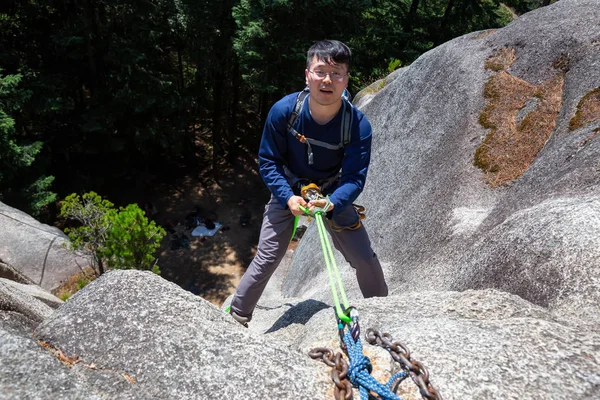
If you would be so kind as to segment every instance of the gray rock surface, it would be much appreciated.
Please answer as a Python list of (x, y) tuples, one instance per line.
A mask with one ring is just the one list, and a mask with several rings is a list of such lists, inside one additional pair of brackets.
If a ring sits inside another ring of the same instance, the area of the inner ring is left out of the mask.
[(76, 256), (63, 246), (67, 239), (65, 234), (57, 228), (43, 224), (26, 214), (5, 204), (0, 202), (0, 261), (6, 264), (13, 270), (24, 276), (30, 281), (51, 292), (56, 289), (69, 277), (79, 272), (88, 265), (88, 261), (84, 258)]
[(0, 279), (0, 399), (45, 399), (54, 398), (77, 399), (100, 399), (75, 376), (71, 374), (69, 368), (63, 364), (34, 338), (33, 333), (35, 328), (43, 319), (51, 316), (54, 310), (44, 303), (23, 291), (13, 284)]
[[(211, 399), (215, 398), (234, 399), (251, 398), (270, 399), (293, 398), (310, 399), (323, 398), (329, 386), (325, 380), (326, 372), (319, 374), (321, 366), (289, 347), (243, 328), (215, 306), (152, 273), (131, 270), (108, 272), (69, 299), (52, 317), (46, 319), (36, 330), (36, 337), (60, 349), (69, 357), (79, 356), (81, 366), (94, 364), (95, 368), (79, 367), (77, 373), (84, 375), (88, 384), (107, 397), (140, 399), (155, 398), (182, 399), (198, 398)], [(125, 373), (136, 382), (130, 384), (122, 378)]]
[[(600, 135), (595, 134), (600, 128), (600, 119), (569, 132), (569, 123), (581, 98), (600, 84), (600, 0), (563, 0), (524, 15), (505, 28), (491, 32), (477, 32), (455, 39), (426, 53), (411, 65), (396, 72), (396, 78), (376, 93), (362, 109), (373, 125), (373, 154), (366, 188), (357, 202), (367, 207), (366, 225), (374, 247), (384, 267), (392, 293), (426, 290), (458, 290), (495, 288), (519, 295), (536, 304), (548, 307), (559, 315), (582, 316), (598, 323), (600, 319), (600, 234)], [(504, 47), (515, 49), (516, 60), (508, 70), (510, 74), (531, 84), (538, 84), (566, 70), (561, 109), (552, 135), (525, 174), (508, 185), (493, 189), (485, 183), (482, 171), (473, 165), (475, 151), (488, 133), (478, 121), (487, 101), (482, 94), (486, 81), (496, 73), (484, 68), (486, 59)], [(326, 275), (320, 267), (320, 252), (312, 251), (317, 245), (317, 231), (311, 227), (298, 247), (288, 276), (283, 285), (285, 295), (296, 297), (309, 293), (317, 300), (331, 301)], [(343, 266), (343, 277), (352, 298), (360, 297), (353, 273), (338, 253), (338, 263)], [(569, 60), (559, 70), (554, 61)]]
[(8, 285), (41, 301), (52, 308), (57, 308), (65, 302), (55, 296), (36, 285), (18, 283), (4, 278), (0, 278), (0, 284)]
[(401, 68), (394, 71), (389, 75), (382, 79), (377, 80), (356, 94), (356, 95), (352, 100), (353, 104), (360, 109), (370, 102), (375, 95), (375, 94), (388, 85), (399, 76), (400, 76), (405, 72), (405, 68)]
[[(555, 320), (547, 309), (533, 305), (517, 296), (493, 290), (463, 292), (408, 292), (388, 297), (358, 300), (354, 304), (360, 311), (360, 324), (363, 332), (370, 328), (386, 332), (409, 348), (412, 358), (423, 363), (430, 373), (430, 379), (446, 399), (590, 399), (600, 397), (600, 332), (582, 332), (580, 327)], [(313, 300), (294, 300), (282, 304), (272, 301), (261, 302), (257, 320), (250, 323), (250, 329), (284, 341), (306, 354), (312, 348), (321, 346), (337, 348), (336, 329), (331, 308), (324, 309), (324, 304)], [(384, 383), (394, 371), (391, 358), (363, 340), (364, 352), (372, 358), (375, 369), (373, 375), (380, 374)], [(420, 398), (412, 383), (399, 393), (402, 398)]]
[(9, 265), (5, 263), (0, 260), (0, 277), (4, 279), (10, 280), (14, 282), (26, 284), (36, 284), (32, 280), (27, 277)]
[(0, 311), (0, 399), (29, 399), (33, 400), (60, 399), (87, 400), (98, 400), (102, 398), (73, 374), (69, 368), (52, 355), (33, 338), (33, 331), (35, 324), (24, 316), (14, 312)]
[(54, 311), (51, 307), (22, 290), (18, 288), (13, 284), (4, 282), (4, 280), (0, 280), (0, 311), (13, 312), (17, 313), (33, 321), (40, 322), (51, 315)]

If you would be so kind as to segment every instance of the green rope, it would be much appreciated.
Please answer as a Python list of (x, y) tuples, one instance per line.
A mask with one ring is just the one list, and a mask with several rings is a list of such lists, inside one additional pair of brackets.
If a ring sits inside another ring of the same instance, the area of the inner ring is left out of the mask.
[[(314, 216), (316, 221), (326, 265), (326, 270), (329, 278), (330, 286), (332, 291), (336, 313), (339, 319), (347, 323), (351, 323), (352, 319), (344, 313), (344, 309), (349, 309), (349, 303), (345, 292), (343, 286), (340, 273), (336, 263), (326, 229), (323, 222), (323, 212), (317, 212)], [(338, 294), (338, 289), (342, 299), (345, 308), (341, 307)], [(306, 208), (300, 207), (302, 211), (308, 214), (308, 210)], [(336, 282), (338, 288), (336, 291)]]
[(340, 273), (335, 260), (330, 241), (328, 239), (327, 232), (323, 220), (322, 214), (318, 213), (316, 217), (318, 223), (321, 227), (322, 236), (326, 245), (327, 250), (332, 266), (332, 271), (334, 272), (338, 286), (339, 292), (340, 292), (345, 309), (349, 308), (349, 304), (342, 282)]
[[(321, 244), (325, 260), (327, 273), (332, 291), (336, 312), (339, 319), (347, 323), (351, 323), (352, 319), (344, 313), (345, 309), (349, 309), (349, 303), (342, 283), (341, 276), (334, 257), (332, 249), (323, 220), (323, 215), (324, 211), (317, 211), (314, 216), (317, 223)], [(292, 236), (290, 240), (294, 237), (299, 219), (299, 216), (295, 216)], [(299, 206), (300, 210), (306, 214), (311, 215), (306, 207)], [(343, 310), (341, 306), (338, 295), (338, 289), (342, 299), (345, 308)], [(230, 306), (226, 308), (225, 312), (230, 313)], [(336, 291), (336, 282), (338, 288)]]
[(291, 237), (290, 242), (292, 241), (295, 235), (297, 228), (297, 227), (299, 220), (299, 216), (295, 216), (293, 228), (293, 231)]

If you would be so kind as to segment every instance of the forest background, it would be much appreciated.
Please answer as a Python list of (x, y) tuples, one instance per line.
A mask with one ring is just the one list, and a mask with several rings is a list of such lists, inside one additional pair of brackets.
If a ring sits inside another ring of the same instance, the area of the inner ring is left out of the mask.
[(0, 3), (0, 200), (50, 223), (57, 217), (57, 201), (74, 192), (112, 193), (111, 201), (119, 203), (118, 193), (175, 179), (194, 170), (202, 180), (218, 179), (219, 168), (239, 161), (256, 168), (256, 155), (263, 123), (271, 106), (280, 96), (303, 89), (306, 52), (312, 43), (323, 38), (343, 40), (353, 51), (350, 86), (351, 93), (413, 61), (422, 53), (450, 39), (472, 31), (503, 27), (518, 15), (551, 2), (547, 0), (406, 0), (63, 0), (5, 0)]

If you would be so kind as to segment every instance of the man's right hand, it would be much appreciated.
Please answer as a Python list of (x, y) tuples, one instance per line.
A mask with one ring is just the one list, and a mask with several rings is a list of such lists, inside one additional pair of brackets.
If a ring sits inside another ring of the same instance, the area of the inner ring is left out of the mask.
[(300, 196), (296, 196), (294, 195), (288, 200), (287, 204), (290, 210), (294, 216), (297, 216), (304, 215), (303, 211), (299, 209), (299, 206), (306, 208), (307, 204), (305, 200)]

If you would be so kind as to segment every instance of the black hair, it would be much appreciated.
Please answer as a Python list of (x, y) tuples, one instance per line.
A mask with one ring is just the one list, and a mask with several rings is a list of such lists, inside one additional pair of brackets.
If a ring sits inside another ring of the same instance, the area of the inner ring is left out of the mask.
[(346, 64), (349, 70), (350, 66), (351, 52), (348, 46), (341, 42), (336, 40), (323, 40), (317, 42), (311, 46), (307, 53), (307, 69), (315, 56), (318, 61), (323, 61), (329, 64)]

